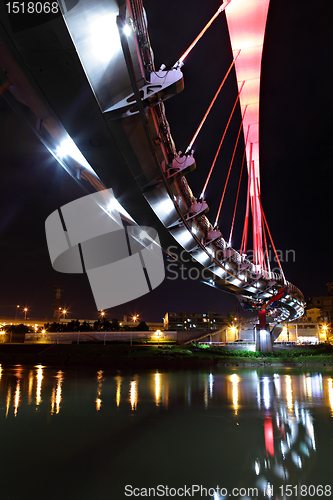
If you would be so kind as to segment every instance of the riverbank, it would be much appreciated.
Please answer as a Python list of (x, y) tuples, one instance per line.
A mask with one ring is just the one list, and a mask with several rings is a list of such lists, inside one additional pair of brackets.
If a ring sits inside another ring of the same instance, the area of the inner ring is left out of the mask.
[(131, 345), (121, 344), (88, 344), (4, 344), (0, 345), (0, 363), (4, 365), (38, 365), (66, 367), (88, 367), (102, 369), (106, 368), (121, 369), (189, 369), (226, 366), (233, 367), (300, 367), (333, 366), (333, 353), (332, 346), (323, 345), (302, 350), (265, 353), (242, 351), (229, 351), (223, 348), (212, 347), (186, 346)]

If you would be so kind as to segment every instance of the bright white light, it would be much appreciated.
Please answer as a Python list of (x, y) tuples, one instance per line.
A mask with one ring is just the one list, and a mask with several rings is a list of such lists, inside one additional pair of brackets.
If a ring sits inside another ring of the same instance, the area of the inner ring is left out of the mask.
[(192, 239), (192, 235), (190, 231), (186, 229), (185, 229), (179, 234), (177, 234), (176, 238), (179, 243), (183, 245), (190, 241)]
[(132, 31), (131, 27), (130, 25), (126, 23), (123, 28), (123, 30), (125, 34), (127, 37), (131, 35)]
[(212, 256), (214, 257), (214, 250), (212, 248), (208, 247), (206, 247), (207, 252)]
[(255, 471), (256, 475), (259, 475), (260, 471), (260, 465), (258, 460), (256, 460), (255, 463)]
[(201, 252), (193, 256), (195, 259), (196, 260), (202, 264), (204, 264), (207, 260), (208, 256), (207, 255), (204, 251), (201, 251)]
[(211, 372), (209, 375), (209, 386), (210, 398), (212, 398), (213, 394), (213, 388), (214, 378)]
[(105, 209), (101, 204), (100, 207), (103, 211), (109, 215), (113, 214), (114, 216), (116, 211), (123, 215), (130, 220), (134, 222), (134, 220), (130, 215), (122, 206), (115, 197), (111, 197), (107, 204)]
[(99, 16), (92, 22), (90, 27), (91, 33), (91, 43), (95, 57), (97, 57), (101, 62), (106, 63), (112, 59), (115, 54), (121, 50), (121, 44), (116, 20), (117, 14), (112, 14)]
[(162, 212), (164, 214), (168, 214), (172, 211), (174, 210), (174, 205), (173, 201), (169, 198), (166, 198), (166, 199), (158, 203), (155, 210), (158, 213)]
[(215, 268), (211, 271), (213, 271), (213, 273), (220, 277), (222, 277), (227, 274), (226, 271), (225, 271), (221, 268)]
[(74, 142), (69, 136), (61, 142), (60, 146), (57, 147), (56, 152), (59, 157), (62, 158), (66, 156), (70, 156), (80, 164), (80, 165), (94, 173), (96, 175), (94, 171), (83, 155)]

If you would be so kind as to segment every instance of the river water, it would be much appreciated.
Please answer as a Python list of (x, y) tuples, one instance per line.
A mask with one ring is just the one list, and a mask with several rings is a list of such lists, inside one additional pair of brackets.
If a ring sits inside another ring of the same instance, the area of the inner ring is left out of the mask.
[(333, 438), (333, 372), (328, 369), (301, 370), (293, 369), (232, 369), (158, 372), (148, 371), (139, 373), (59, 369), (49, 367), (3, 366), (0, 371), (0, 386), (1, 500), (71, 499), (182, 498), (206, 498), (217, 500), (228, 498), (330, 498), (333, 487), (331, 457)]

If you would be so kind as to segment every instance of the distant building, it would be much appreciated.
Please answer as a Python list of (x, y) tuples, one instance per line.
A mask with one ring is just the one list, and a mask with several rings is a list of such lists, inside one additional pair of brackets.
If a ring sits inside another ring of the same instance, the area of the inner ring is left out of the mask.
[(228, 318), (219, 313), (215, 312), (199, 313), (190, 313), (186, 311), (180, 312), (167, 312), (164, 317), (164, 330), (217, 330), (222, 328), (228, 323)]
[(278, 342), (296, 342), (299, 344), (315, 344), (319, 342), (326, 342), (328, 338), (328, 328), (326, 323), (309, 320), (304, 321), (298, 321), (284, 324), (282, 332), (276, 340)]
[[(26, 320), (21, 318), (17, 319), (8, 317), (0, 317), (0, 330), (3, 326), (11, 324), (14, 325), (23, 324), (33, 328), (34, 327), (42, 328), (47, 323), (52, 324), (54, 319), (28, 319)], [(164, 328), (163, 323), (159, 322), (145, 322), (148, 327), (150, 331), (162, 330)], [(136, 321), (127, 321), (127, 316), (125, 321), (119, 321), (119, 327), (128, 326), (132, 328), (138, 326), (140, 322), (138, 318)], [(60, 318), (58, 323), (67, 324), (76, 319), (77, 318)], [(79, 319), (81, 325), (84, 321), (92, 326), (97, 319)]]
[(327, 296), (319, 297), (310, 297), (307, 304), (307, 316), (309, 310), (320, 309), (320, 317), (316, 320), (332, 324), (333, 310), (333, 282), (327, 283)]
[(322, 317), (322, 313), (320, 308), (309, 308), (307, 309), (306, 309), (304, 317), (302, 319), (303, 322), (311, 322), (315, 323), (320, 322)]

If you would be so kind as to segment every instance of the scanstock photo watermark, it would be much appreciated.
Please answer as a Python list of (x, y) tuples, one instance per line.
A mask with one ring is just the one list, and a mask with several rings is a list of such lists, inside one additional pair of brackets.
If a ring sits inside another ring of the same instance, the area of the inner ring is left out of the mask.
[(219, 499), (227, 497), (242, 498), (256, 498), (259, 493), (258, 487), (240, 488), (236, 487), (229, 489), (225, 487), (215, 486), (217, 487), (205, 487), (202, 485), (185, 485), (178, 487), (171, 487), (168, 485), (164, 485), (160, 484), (155, 487), (136, 487), (132, 485), (125, 485), (124, 494), (127, 497), (150, 497), (154, 498), (159, 497), (171, 497), (175, 498), (184, 497), (204, 497), (212, 499)]
[[(166, 280), (203, 280), (205, 281), (214, 280), (214, 276), (210, 269), (202, 265), (189, 253), (185, 250), (181, 250), (175, 245), (171, 245), (166, 250), (167, 254), (166, 271)], [(280, 250), (276, 249), (276, 255), (270, 244), (268, 250), (264, 255), (265, 259), (270, 262), (270, 272), (280, 274), (280, 268), (279, 264), (290, 263), (295, 263), (296, 259), (296, 252), (292, 249)], [(233, 255), (225, 257), (223, 250), (218, 250), (214, 256), (215, 260), (221, 263), (228, 271), (228, 266), (239, 275), (244, 268), (243, 262), (237, 262)], [(249, 249), (246, 255), (246, 260), (251, 262), (253, 259), (253, 250)], [(246, 269), (247, 274), (252, 274), (251, 269)]]

